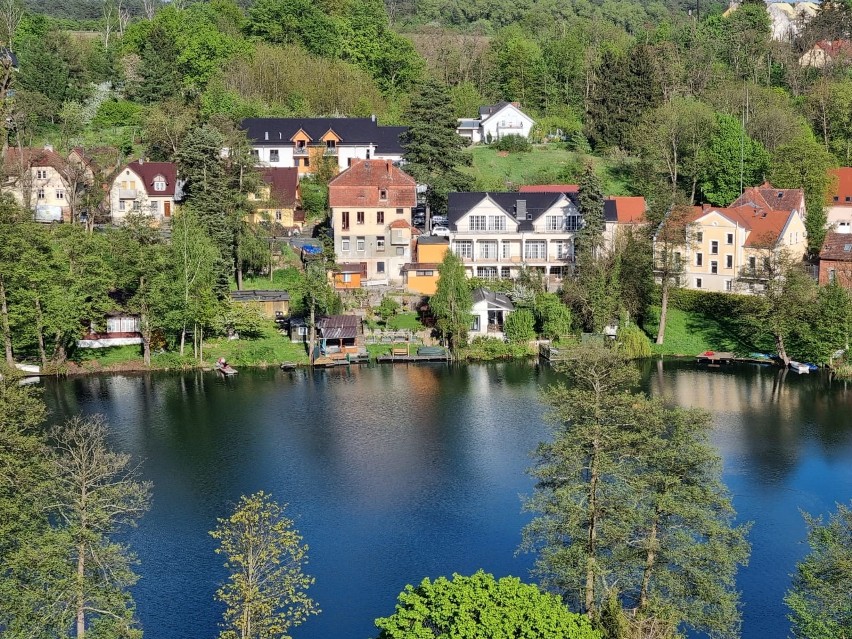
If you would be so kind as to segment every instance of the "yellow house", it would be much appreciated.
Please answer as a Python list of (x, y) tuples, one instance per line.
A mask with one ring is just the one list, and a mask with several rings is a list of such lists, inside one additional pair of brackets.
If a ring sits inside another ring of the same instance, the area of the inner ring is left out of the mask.
[(804, 222), (804, 197), (802, 189), (776, 189), (767, 183), (758, 187), (749, 188), (729, 207), (695, 206), (687, 217), (683, 248), (678, 252), (683, 269), (681, 279), (686, 288), (714, 291), (730, 291), (748, 292), (765, 281), (764, 264), (770, 253), (784, 252), (793, 257), (803, 257), (806, 251), (807, 240)]
[(264, 221), (277, 224), (287, 228), (297, 227), (301, 228), (303, 221), (297, 213), (297, 209), (300, 204), (299, 181), (299, 174), (297, 168), (264, 168), (259, 172), (264, 185), (257, 194), (249, 194), (248, 199), (253, 203), (254, 211), (249, 217), (249, 221), (256, 224)]
[(449, 248), (449, 239), (444, 237), (420, 235), (415, 239), (414, 262), (404, 265), (403, 270), (406, 276), (405, 283), (408, 291), (428, 296), (434, 295), (437, 289), (438, 276), (438, 268)]

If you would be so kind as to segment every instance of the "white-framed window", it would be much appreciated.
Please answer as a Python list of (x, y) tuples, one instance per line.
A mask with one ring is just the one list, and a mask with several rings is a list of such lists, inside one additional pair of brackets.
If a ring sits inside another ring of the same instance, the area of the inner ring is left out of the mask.
[(531, 240), (526, 242), (524, 257), (526, 259), (546, 259), (546, 241), (542, 240)]
[(306, 336), (308, 333), (308, 327), (306, 326), (299, 326), (297, 329), (297, 334), (300, 336)]
[(555, 241), (556, 255), (557, 259), (567, 259), (570, 254), (570, 242), (566, 241)]
[(718, 274), (718, 261), (714, 260), (710, 262), (711, 269), (711, 273), (714, 274)]
[(511, 255), (511, 243), (505, 240), (502, 244), (502, 259), (509, 259)]
[(356, 250), (362, 253), (365, 249), (365, 237), (361, 236), (360, 236), (356, 238)]
[(272, 149), (270, 150), (270, 154), (269, 161), (272, 162), (279, 162), (279, 158), (280, 158), (278, 149)]
[(258, 160), (259, 160), (259, 149), (252, 149), (251, 152), (253, 159)]
[(36, 172), (36, 178), (39, 179), (46, 179), (47, 177), (47, 173), (46, 169), (37, 169)]
[(397, 246), (396, 249), (396, 255), (399, 256), (404, 256), (405, 254), (405, 247), (403, 246)]
[(501, 278), (504, 279), (509, 279), (511, 276), (511, 267), (507, 267), (503, 266), (505, 267), (501, 267)]
[(379, 199), (384, 201), (388, 199), (388, 191), (385, 189), (380, 189), (379, 194)]
[(703, 264), (703, 253), (697, 253), (696, 256), (696, 266), (702, 266)]
[(486, 230), (486, 215), (473, 215), (469, 217), (469, 230), (474, 231), (482, 231)]
[(733, 268), (733, 255), (726, 255), (726, 268), (729, 269)]
[(356, 214), (356, 223), (360, 225), (364, 224), (365, 222), (365, 212), (363, 211), (357, 211)]
[(568, 215), (565, 219), (565, 230), (570, 231), (578, 231), (582, 226), (582, 217), (579, 215)]
[(483, 259), (497, 259), (498, 249), (498, 243), (495, 239), (494, 241), (482, 241), (478, 242), (479, 250), (479, 257)]
[(352, 281), (352, 274), (350, 273), (342, 273), (341, 276), (341, 281), (344, 283), (351, 283)]
[(45, 199), (45, 191), (43, 188), (40, 188), (36, 190), (37, 199)]
[(730, 291), (729, 292), (733, 290), (732, 284), (732, 280), (726, 280), (725, 284), (726, 286), (726, 291)]
[(506, 231), (506, 220), (505, 216), (501, 215), (495, 216), (489, 216), (488, 221), (488, 230), (495, 231)]
[(434, 276), (434, 271), (432, 270), (417, 270), (416, 272), (416, 276), (421, 277), (429, 277)]
[(497, 267), (477, 267), (477, 277), (490, 280), (497, 279), (498, 275), (498, 271)]
[(280, 210), (276, 210), (275, 213), (275, 219), (280, 222), (282, 219), (282, 213)]
[(60, 200), (65, 198), (64, 197), (65, 193), (64, 190), (58, 189), (55, 192), (56, 199)]
[(455, 244), (455, 251), (458, 257), (465, 259), (471, 259), (473, 254), (473, 242), (470, 240), (458, 240)]
[(702, 278), (696, 278), (695, 280), (695, 284), (696, 288), (701, 289), (702, 287)]
[(341, 240), (341, 250), (344, 251), (350, 251), (350, 238), (348, 237), (342, 237)]
[(696, 242), (700, 243), (703, 242), (703, 231), (698, 231), (696, 234)]
[(377, 211), (376, 214), (376, 223), (379, 224), (384, 224), (384, 222), (385, 216), (384, 211)]
[(377, 236), (376, 241), (376, 250), (379, 251), (384, 251), (385, 249), (385, 237), (383, 236)]
[(471, 329), (469, 329), (473, 332), (479, 332), (480, 330), (480, 316), (478, 315), (473, 315), (472, 323), (471, 325)]
[(834, 269), (830, 269), (828, 273), (828, 277), (829, 283), (835, 283), (836, 279), (836, 270)]
[(710, 253), (714, 255), (718, 254), (719, 246), (719, 242), (713, 239), (710, 243)]
[(166, 191), (166, 181), (163, 175), (157, 175), (154, 179), (153, 185), (155, 191)]
[(125, 211), (125, 201), (123, 200), (119, 200), (119, 210), (121, 211)]
[(554, 231), (561, 230), (563, 226), (565, 220), (565, 216), (546, 216), (546, 231)]
[(734, 234), (732, 233), (727, 233), (726, 238), (726, 244), (731, 245), (733, 245), (734, 239)]

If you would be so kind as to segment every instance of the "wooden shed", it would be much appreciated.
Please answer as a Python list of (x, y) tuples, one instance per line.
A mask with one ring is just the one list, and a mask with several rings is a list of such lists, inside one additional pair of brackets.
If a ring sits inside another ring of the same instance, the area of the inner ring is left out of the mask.
[(290, 298), (288, 292), (276, 290), (245, 290), (241, 291), (231, 291), (231, 298), (235, 303), (246, 304), (252, 303), (257, 304), (262, 308), (264, 316), (270, 319), (282, 319), (289, 315), (290, 307)]

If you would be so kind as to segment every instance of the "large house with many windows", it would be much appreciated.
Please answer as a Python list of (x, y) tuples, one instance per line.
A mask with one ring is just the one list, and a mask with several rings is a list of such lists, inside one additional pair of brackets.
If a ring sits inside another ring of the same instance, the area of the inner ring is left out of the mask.
[(331, 210), (335, 254), (340, 270), (334, 281), (337, 288), (351, 288), (374, 285), (401, 284), (403, 280), (403, 266), (412, 261), (412, 236), (414, 229), (411, 224), (412, 209), (416, 206), (416, 181), (389, 160), (355, 160), (352, 165), (329, 182), (329, 206)]
[(181, 186), (178, 181), (176, 164), (167, 162), (150, 162), (140, 159), (129, 164), (120, 170), (113, 180), (109, 193), (111, 214), (114, 222), (122, 222), (129, 213), (134, 213), (148, 215), (158, 222), (171, 219), (181, 198)]
[(448, 210), (448, 223), (451, 234), (451, 248), (461, 259), (469, 276), (492, 279), (515, 277), (523, 265), (540, 271), (545, 276), (559, 281), (574, 261), (574, 234), (583, 224), (576, 203), (564, 193), (472, 192), (449, 193)]
[(399, 137), (408, 127), (379, 126), (374, 115), (369, 118), (251, 118), (243, 120), (241, 124), (252, 144), (252, 151), (259, 167), (297, 167), (299, 175), (312, 174), (323, 157), (335, 158), (338, 171), (343, 171), (359, 159), (375, 159), (400, 162), (404, 153)]

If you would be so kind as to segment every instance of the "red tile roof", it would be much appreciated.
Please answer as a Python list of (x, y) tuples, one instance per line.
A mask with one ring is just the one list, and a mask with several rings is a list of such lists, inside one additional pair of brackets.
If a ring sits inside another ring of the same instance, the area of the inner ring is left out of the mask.
[(770, 247), (777, 243), (784, 229), (794, 213), (790, 211), (776, 210), (765, 210), (749, 205), (744, 205), (725, 207), (713, 207), (705, 205), (704, 207), (694, 207), (689, 222), (694, 222), (709, 213), (716, 212), (742, 227), (750, 232), (744, 244), (747, 247)]
[(852, 234), (848, 233), (830, 232), (826, 237), (820, 255), (820, 260), (831, 260), (852, 262)]
[(618, 224), (635, 224), (644, 222), (644, 215), (647, 209), (645, 198), (641, 196), (610, 196), (605, 199), (614, 203), (617, 220)]
[(548, 185), (524, 185), (519, 188), (519, 193), (577, 193), (579, 190), (579, 185), (573, 184), (565, 184), (563, 185), (552, 184)]
[[(389, 207), (416, 207), (416, 180), (387, 160), (360, 160), (334, 178), (329, 183), (329, 206), (334, 207), (342, 206)], [(382, 200), (380, 191), (385, 191), (387, 197)]]
[(261, 170), (261, 178), (266, 184), (270, 186), (270, 199), (282, 206), (290, 207), (294, 205), (297, 199), (298, 179), (298, 168), (292, 167), (277, 167), (273, 168), (265, 168)]
[(823, 50), (829, 58), (833, 59), (840, 58), (848, 59), (852, 58), (852, 41), (840, 39), (838, 40), (822, 40), (817, 42), (814, 46), (814, 48), (818, 48)]
[[(149, 196), (160, 197), (174, 196), (177, 176), (177, 168), (176, 164), (167, 162), (156, 162), (140, 161), (136, 160), (125, 167), (125, 169), (129, 169), (137, 174), (141, 179)], [(165, 191), (154, 191), (154, 181), (157, 176), (162, 176), (165, 180)], [(115, 179), (120, 179), (123, 169)]]
[(768, 181), (759, 186), (746, 188), (741, 196), (728, 206), (733, 207), (750, 205), (756, 208), (767, 210), (784, 211), (788, 212), (797, 210), (804, 215), (804, 194), (803, 189), (783, 189), (773, 187)]
[(13, 147), (7, 150), (5, 157), (5, 165), (7, 174), (14, 175), (15, 170), (13, 167), (20, 168), (20, 163), (23, 162), (25, 168), (52, 167), (59, 171), (65, 167), (66, 161), (57, 153), (51, 149), (46, 149), (25, 147), (20, 150)]
[(406, 221), (401, 219), (397, 219), (399, 220), (395, 220), (389, 224), (389, 228), (394, 229), (409, 229), (413, 227)]
[(829, 172), (836, 179), (836, 183), (835, 187), (828, 197), (828, 205), (832, 206), (852, 206), (852, 167), (840, 167), (842, 168), (833, 169)]

